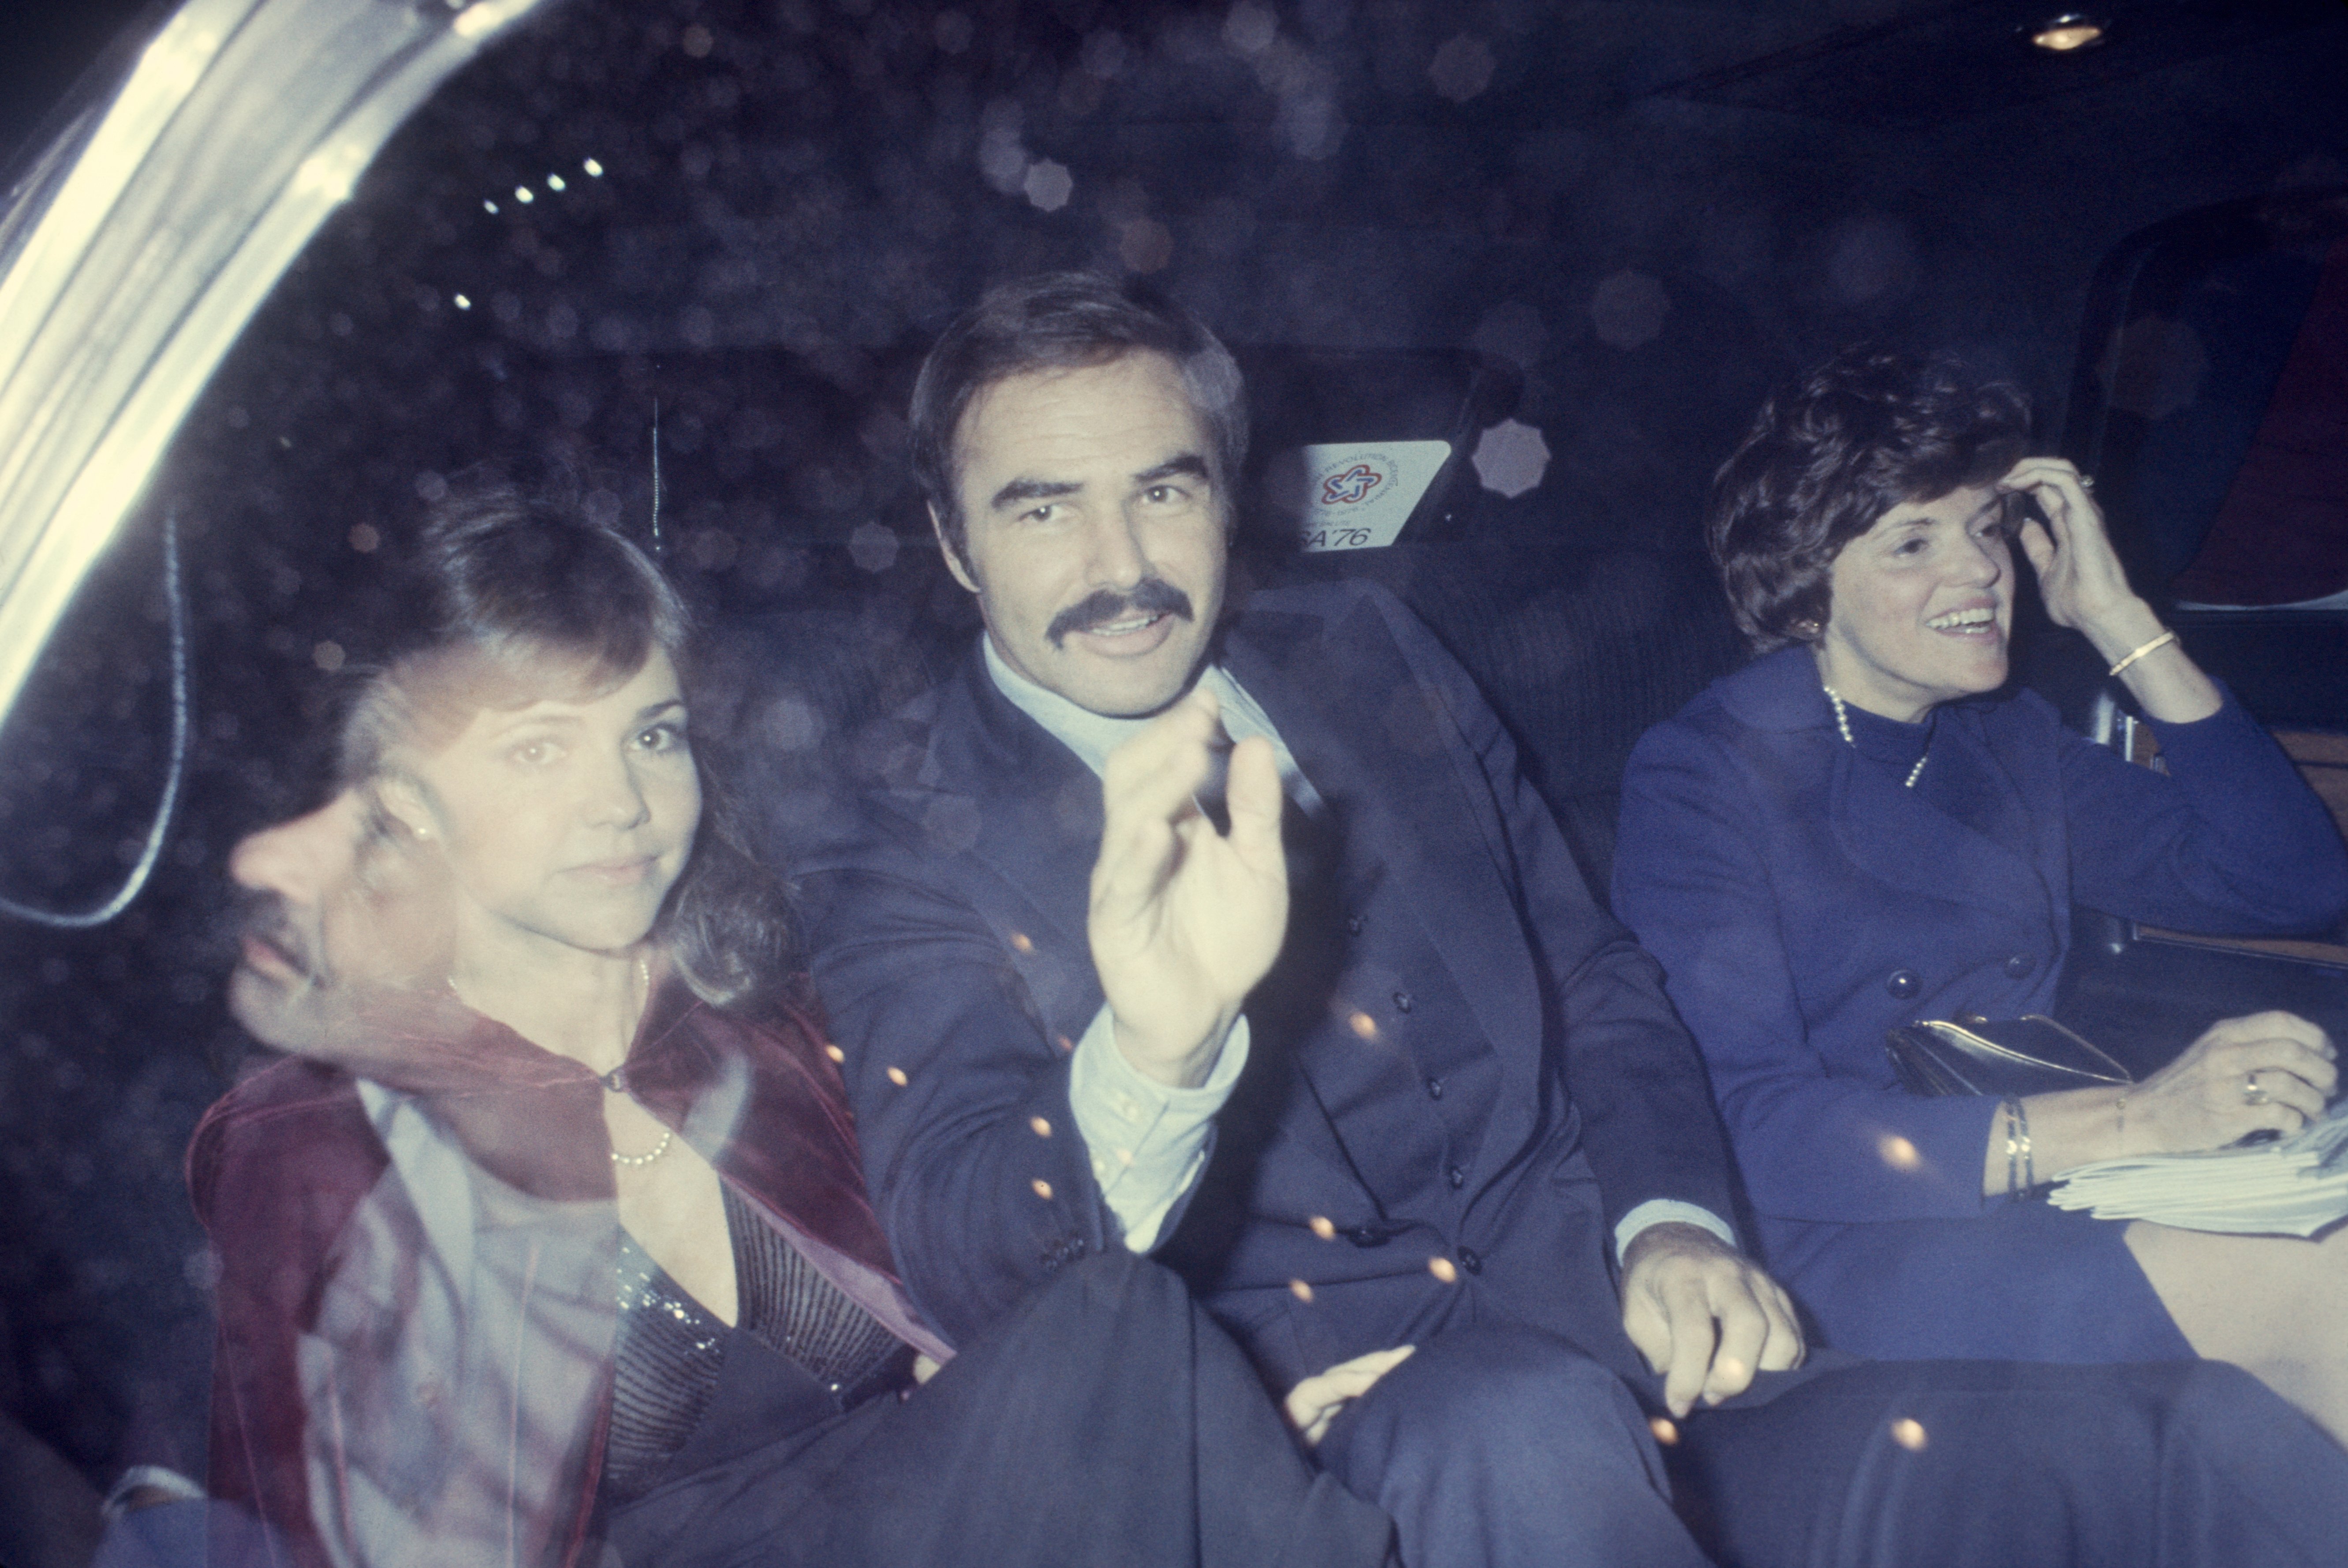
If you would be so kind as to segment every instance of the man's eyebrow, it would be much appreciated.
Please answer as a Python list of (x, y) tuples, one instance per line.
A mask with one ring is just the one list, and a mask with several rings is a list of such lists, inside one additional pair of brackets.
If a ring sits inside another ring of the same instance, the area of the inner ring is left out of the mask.
[(990, 498), (989, 510), (998, 511), (1026, 500), (1056, 498), (1076, 493), (1082, 488), (1080, 484), (1069, 481), (1051, 481), (1031, 479), (1018, 479), (1006, 483)]
[(1204, 459), (1196, 453), (1182, 453), (1133, 476), (1133, 483), (1145, 487), (1179, 476), (1186, 476), (1203, 480), (1210, 480), (1210, 472)]

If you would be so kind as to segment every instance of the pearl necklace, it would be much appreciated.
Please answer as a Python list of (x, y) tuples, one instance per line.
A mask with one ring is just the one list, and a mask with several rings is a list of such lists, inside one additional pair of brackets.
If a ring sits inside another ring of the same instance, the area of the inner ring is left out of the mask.
[[(674, 1129), (664, 1129), (659, 1140), (651, 1150), (640, 1155), (623, 1154), (614, 1149), (609, 1152), (613, 1164), (633, 1169), (647, 1166), (661, 1159), (669, 1150), (675, 1140)], [(626, 1094), (625, 1063), (601, 1076), (603, 1087), (611, 1093)], [(648, 962), (640, 954), (637, 964), (640, 995), (648, 1006), (650, 986)]]
[[(1856, 742), (1849, 724), (1845, 701), (1832, 687), (1822, 685), (1822, 689), (1832, 705), (1838, 730), (1845, 742), (1856, 749)], [(1928, 736), (1925, 749), (1907, 775), (1903, 787), (1912, 789), (1929, 759), (1930, 737)]]

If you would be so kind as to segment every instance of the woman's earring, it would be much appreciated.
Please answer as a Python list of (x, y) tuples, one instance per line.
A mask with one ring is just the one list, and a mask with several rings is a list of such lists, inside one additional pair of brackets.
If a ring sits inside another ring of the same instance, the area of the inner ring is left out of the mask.
[(1823, 630), (1821, 624), (1815, 619), (1802, 618), (1792, 623), (1789, 628), (1792, 636), (1806, 642), (1813, 642), (1818, 639)]

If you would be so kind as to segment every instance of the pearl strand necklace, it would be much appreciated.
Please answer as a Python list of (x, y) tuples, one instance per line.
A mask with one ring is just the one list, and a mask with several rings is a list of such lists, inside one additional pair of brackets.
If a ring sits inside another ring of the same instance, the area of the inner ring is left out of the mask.
[[(664, 1129), (659, 1140), (650, 1151), (638, 1155), (623, 1154), (615, 1149), (610, 1151), (610, 1159), (616, 1165), (633, 1169), (647, 1166), (661, 1159), (669, 1150), (675, 1140), (674, 1129)], [(624, 1063), (600, 1077), (603, 1086), (610, 1093), (626, 1094)], [(640, 995), (648, 1005), (650, 985), (648, 962), (640, 954), (637, 964)]]
[[(1832, 687), (1822, 685), (1822, 689), (1832, 705), (1838, 730), (1845, 742), (1856, 749), (1856, 742), (1849, 724), (1845, 701)], [(1903, 787), (1912, 789), (1929, 758), (1930, 738), (1928, 735), (1925, 749), (1907, 775)]]

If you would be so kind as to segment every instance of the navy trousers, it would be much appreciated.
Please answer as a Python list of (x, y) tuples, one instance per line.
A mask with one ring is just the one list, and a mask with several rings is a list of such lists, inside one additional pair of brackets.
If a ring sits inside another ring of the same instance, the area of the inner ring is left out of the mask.
[(1531, 1329), (1477, 1326), (1438, 1335), (1334, 1422), (1317, 1456), (1329, 1471), (1394, 1516), (1409, 1568), (2335, 1568), (2348, 1552), (2348, 1458), (2306, 1418), (2239, 1368), (2210, 1362), (2096, 1367), (1980, 1362), (1855, 1363), (1817, 1372), (1767, 1401), (1690, 1414), (1663, 1446), (1632, 1388), (1564, 1340)]

